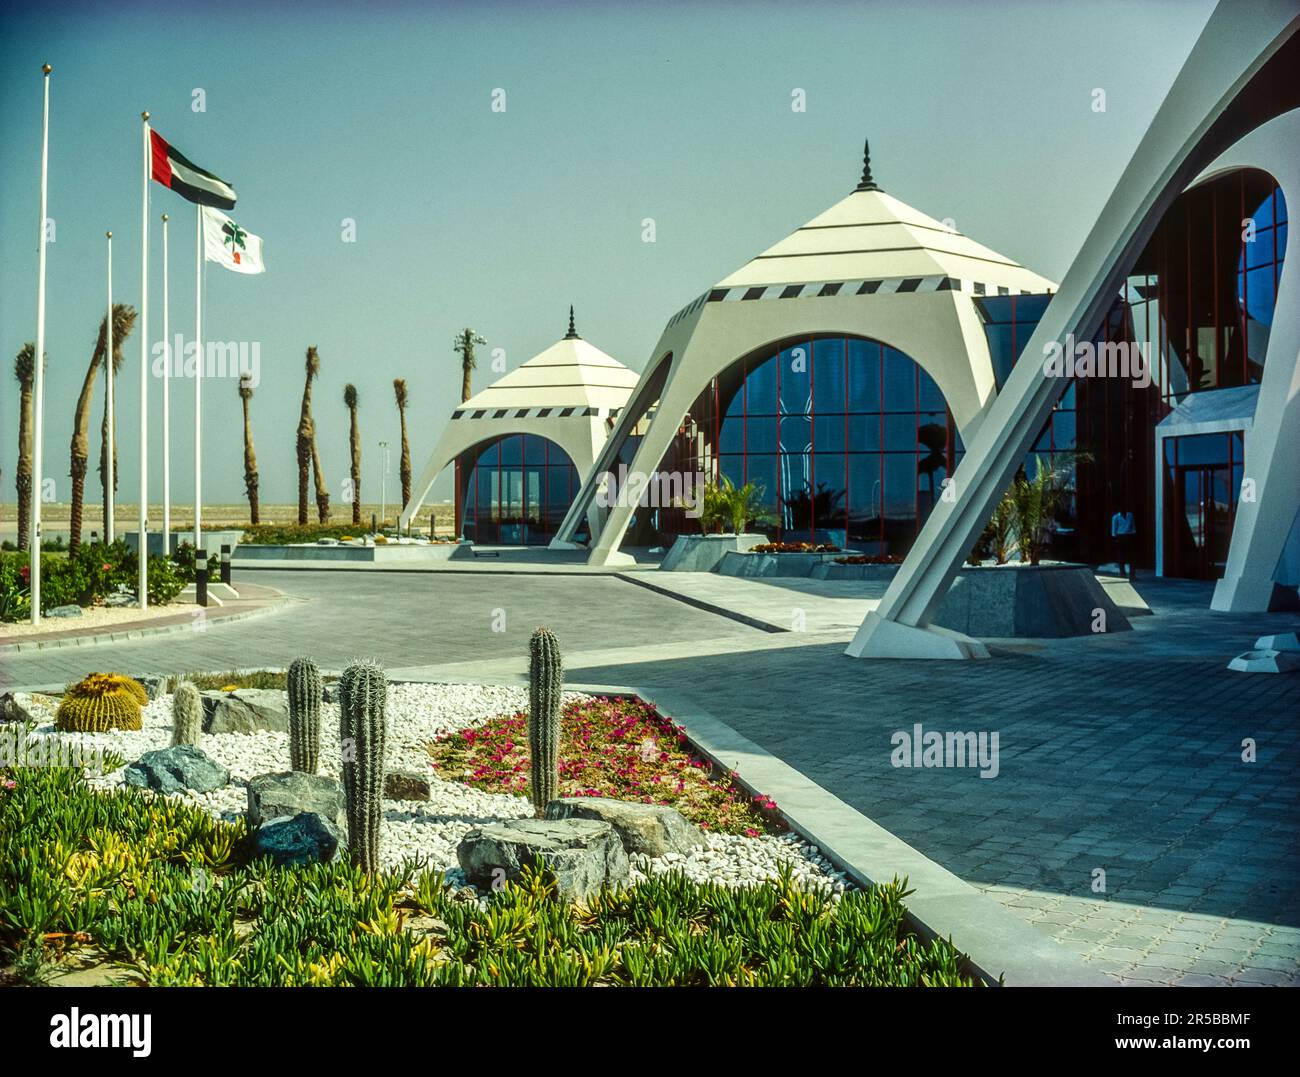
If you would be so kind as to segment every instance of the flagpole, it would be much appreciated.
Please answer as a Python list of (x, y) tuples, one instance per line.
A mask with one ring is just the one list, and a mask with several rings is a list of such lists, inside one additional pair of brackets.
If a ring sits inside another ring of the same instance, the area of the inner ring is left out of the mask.
[(43, 95), (38, 258), (37, 323), (34, 364), (33, 473), (30, 501), (29, 572), (29, 591), (31, 602), (30, 621), (33, 626), (40, 624), (41, 505), (43, 490), (43, 408), (45, 349), (45, 307), (49, 102), (51, 65), (47, 63), (43, 65)]
[(168, 278), (168, 214), (161, 215), (162, 225), (162, 253), (163, 285), (162, 296), (163, 304), (164, 370), (162, 380), (162, 437), (163, 445), (162, 468), (163, 494), (162, 523), (164, 556), (171, 556), (170, 505), (170, 459), (169, 412), (169, 389), (171, 354), (170, 350)]
[(195, 404), (194, 437), (195, 442), (194, 543), (196, 552), (202, 548), (201, 509), (201, 389), (203, 378), (204, 352), (201, 324), (202, 274), (204, 246), (202, 207), (196, 203), (196, 297), (195, 316), (196, 320), (195, 343), (197, 354), (195, 377)]
[(138, 507), (138, 605), (142, 610), (148, 607), (147, 578), (148, 550), (148, 390), (150, 338), (148, 331), (148, 287), (149, 251), (148, 217), (150, 166), (149, 112), (145, 110), (142, 114), (142, 232), (140, 352), (141, 356), (139, 394), (140, 427), (139, 464), (140, 469)]
[(108, 304), (107, 313), (106, 392), (105, 412), (106, 418), (106, 440), (103, 456), (105, 531), (105, 543), (111, 545), (115, 537), (114, 521), (115, 483), (116, 478), (114, 465), (115, 447), (115, 410), (113, 358), (114, 354), (112, 284), (112, 231), (107, 231), (107, 249)]

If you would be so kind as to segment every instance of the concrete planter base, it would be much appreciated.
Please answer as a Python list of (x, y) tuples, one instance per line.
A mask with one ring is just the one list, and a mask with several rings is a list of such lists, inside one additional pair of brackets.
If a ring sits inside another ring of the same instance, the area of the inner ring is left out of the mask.
[(233, 556), (233, 563), (240, 568), (272, 567), (285, 562), (310, 562), (324, 565), (337, 564), (423, 564), (447, 561), (456, 556), (467, 558), (471, 557), (469, 544), (453, 543), (440, 543), (424, 545), (392, 543), (368, 546), (306, 544), (300, 545), (245, 544), (239, 546)]
[(808, 577), (825, 562), (842, 555), (831, 553), (772, 553), (728, 552), (723, 557), (715, 570), (721, 575), (746, 578), (773, 577)]
[(1087, 566), (1054, 565), (965, 568), (959, 572), (934, 619), (935, 624), (973, 637), (994, 638), (1059, 638), (1094, 634), (1100, 622), (1106, 633), (1131, 630), (1131, 625)]
[(725, 534), (721, 535), (687, 535), (678, 537), (660, 565), (660, 571), (689, 571), (704, 572), (713, 571), (728, 553), (743, 552), (768, 541), (767, 536), (760, 534)]

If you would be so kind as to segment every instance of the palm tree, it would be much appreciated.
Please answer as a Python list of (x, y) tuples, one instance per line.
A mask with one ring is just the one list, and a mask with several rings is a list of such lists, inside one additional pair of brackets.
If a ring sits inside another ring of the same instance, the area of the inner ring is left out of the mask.
[(407, 387), (404, 379), (398, 378), (393, 383), (397, 406), (399, 411), (401, 444), (399, 465), (403, 508), (410, 502), (411, 492), (411, 468), (405, 411), (407, 403)]
[(357, 413), (358, 394), (355, 386), (350, 383), (344, 387), (343, 400), (350, 413), (350, 444), (351, 466), (350, 475), (352, 487), (352, 524), (361, 525), (361, 503), (360, 499), (361, 483), (361, 449)]
[(463, 377), (462, 386), (462, 403), (470, 399), (472, 392), (472, 371), (476, 368), (475, 349), (476, 345), (485, 344), (485, 339), (477, 334), (471, 328), (465, 328), (454, 340), (453, 348), (461, 357), (462, 373)]
[(1089, 453), (1059, 452), (1052, 455), (1050, 463), (1041, 456), (1035, 456), (1035, 473), (1032, 479), (1027, 477), (1022, 466), (1013, 482), (1010, 493), (1015, 519), (1015, 525), (1021, 563), (1038, 565), (1046, 547), (1048, 529), (1055, 521), (1056, 511), (1069, 489), (1070, 477), (1077, 463), (1092, 459)]
[(20, 386), (20, 408), (18, 442), (19, 449), (16, 471), (17, 505), (18, 516), (17, 533), (18, 549), (23, 550), (28, 548), (30, 521), (33, 462), (33, 413), (34, 345), (30, 342), (23, 345), (15, 359), (14, 372)]
[(316, 347), (309, 346), (306, 353), (306, 377), (297, 432), (298, 500), (298, 525), (306, 525), (308, 521), (309, 468), (313, 458), (314, 436), (314, 424), (311, 411), (312, 380), (319, 372), (320, 363)]
[(254, 392), (250, 376), (246, 374), (240, 377), (238, 392), (242, 402), (244, 437), (244, 477), (250, 509), (250, 524), (260, 523), (258, 488), (259, 482), (257, 463), (250, 418), (250, 402)]
[[(95, 383), (107, 349), (107, 316), (101, 320), (98, 337), (76, 406), (73, 434), (70, 451), (70, 473), (72, 480), (69, 551), (74, 551), (80, 546), (84, 497), (84, 485), (88, 464), (89, 444), (88, 440), (90, 411)], [(121, 346), (132, 331), (137, 314), (133, 307), (123, 304), (114, 304), (113, 312), (114, 369), (118, 369), (122, 361)]]

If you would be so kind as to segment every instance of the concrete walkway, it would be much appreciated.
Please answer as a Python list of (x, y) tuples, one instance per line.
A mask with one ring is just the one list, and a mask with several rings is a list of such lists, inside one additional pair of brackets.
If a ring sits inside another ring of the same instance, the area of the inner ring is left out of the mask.
[[(1208, 585), (1142, 580), (1137, 587), (1156, 615), (1134, 620), (1134, 632), (998, 648), (994, 660), (977, 663), (862, 662), (844, 657), (844, 632), (766, 632), (615, 577), (303, 573), (258, 574), (258, 580), (312, 600), (269, 617), (211, 629), (195, 640), (176, 638), (4, 658), (4, 678), (15, 685), (67, 680), (96, 667), (159, 672), (285, 664), (300, 652), (336, 668), (358, 653), (379, 655), (391, 669), (449, 680), (520, 678), (526, 669), (526, 640), (534, 625), (546, 622), (559, 634), (570, 682), (635, 686), (710, 714), (922, 854), (981, 891), (1118, 983), (1300, 985), (1300, 724), (1300, 676), (1252, 676), (1229, 672), (1225, 664), (1262, 634), (1297, 629), (1297, 616), (1210, 614)], [(972, 768), (891, 766), (894, 736), (919, 724), (927, 731), (998, 734), (998, 773), (987, 780)]]

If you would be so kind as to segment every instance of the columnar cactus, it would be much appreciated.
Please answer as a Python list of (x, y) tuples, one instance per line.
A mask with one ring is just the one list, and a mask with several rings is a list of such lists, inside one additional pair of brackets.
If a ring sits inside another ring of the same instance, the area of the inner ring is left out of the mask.
[(313, 774), (317, 774), (320, 738), (319, 714), (322, 697), (322, 687), (319, 669), (309, 657), (298, 657), (289, 666), (287, 679), (291, 765), (292, 770)]
[(558, 641), (547, 627), (538, 627), (530, 638), (528, 737), (531, 768), (531, 797), (537, 816), (542, 816), (548, 803), (558, 795), (558, 763), (563, 667)]
[(346, 667), (338, 686), (343, 780), (348, 826), (348, 843), (353, 863), (369, 873), (379, 868), (379, 836), (383, 802), (386, 732), (386, 680), (383, 668), (373, 661), (359, 660)]
[(201, 696), (195, 685), (187, 681), (182, 681), (176, 687), (172, 699), (173, 720), (172, 745), (187, 745), (198, 746), (201, 738), (203, 711)]

